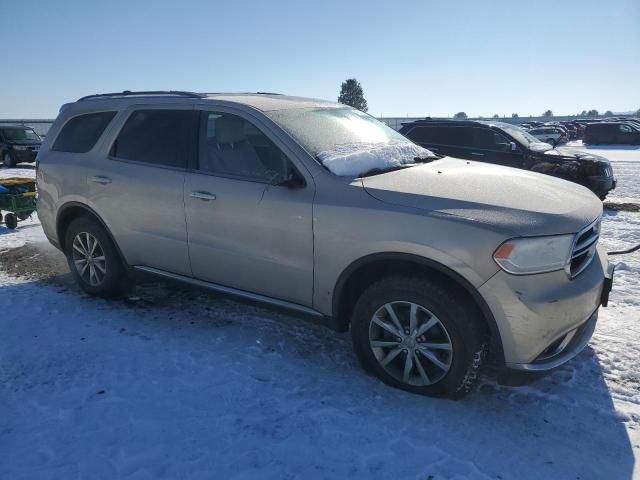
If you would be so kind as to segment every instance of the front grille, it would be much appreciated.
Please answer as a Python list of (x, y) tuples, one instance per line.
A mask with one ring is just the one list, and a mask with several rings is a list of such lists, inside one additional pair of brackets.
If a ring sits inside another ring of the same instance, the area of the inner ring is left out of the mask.
[(570, 262), (567, 266), (567, 273), (571, 278), (575, 277), (588, 267), (595, 254), (600, 231), (601, 219), (597, 220), (576, 234), (573, 245)]
[(604, 176), (609, 177), (613, 177), (613, 171), (611, 166), (607, 166), (603, 168)]

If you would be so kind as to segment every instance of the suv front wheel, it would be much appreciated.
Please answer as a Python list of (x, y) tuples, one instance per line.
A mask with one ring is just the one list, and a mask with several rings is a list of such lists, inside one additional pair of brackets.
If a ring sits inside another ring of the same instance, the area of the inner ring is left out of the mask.
[(124, 293), (128, 285), (126, 271), (116, 247), (104, 228), (100, 223), (93, 219), (86, 217), (79, 217), (71, 222), (66, 232), (65, 239), (65, 251), (70, 270), (80, 287), (89, 294), (104, 297), (112, 297)]
[(387, 384), (415, 393), (432, 396), (459, 397), (470, 390), (477, 375), (485, 354), (486, 344), (478, 314), (463, 295), (443, 288), (436, 283), (420, 277), (396, 276), (381, 280), (367, 288), (358, 300), (352, 317), (351, 330), (354, 349), (363, 366)]

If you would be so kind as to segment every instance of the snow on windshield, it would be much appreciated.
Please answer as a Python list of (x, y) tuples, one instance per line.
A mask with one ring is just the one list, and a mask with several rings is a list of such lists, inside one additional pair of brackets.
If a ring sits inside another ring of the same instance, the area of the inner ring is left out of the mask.
[(321, 152), (316, 156), (326, 168), (336, 175), (340, 176), (357, 177), (373, 169), (379, 169), (383, 170), (406, 164), (415, 164), (415, 157), (424, 158), (436, 157), (431, 151), (409, 142), (389, 142), (387, 143), (361, 143), (339, 144), (329, 149)]

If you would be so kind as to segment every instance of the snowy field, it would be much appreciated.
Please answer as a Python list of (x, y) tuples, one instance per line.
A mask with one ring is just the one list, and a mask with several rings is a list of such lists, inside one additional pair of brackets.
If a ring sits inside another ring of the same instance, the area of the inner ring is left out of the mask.
[[(47, 243), (35, 217), (12, 233), (0, 225), (0, 479), (169, 479), (208, 478), (223, 479), (320, 478), (413, 479), (640, 479), (640, 253), (611, 259), (619, 263), (609, 308), (603, 310), (591, 345), (570, 363), (524, 387), (498, 386), (492, 366), (486, 369), (476, 391), (458, 402), (416, 396), (387, 387), (361, 371), (352, 352), (348, 334), (337, 334), (299, 318), (244, 304), (206, 291), (163, 283), (145, 283), (127, 300), (107, 301), (82, 295), (70, 280), (63, 257)], [(640, 203), (640, 149), (588, 149), (611, 159), (620, 184), (609, 201)], [(619, 250), (640, 242), (640, 213), (605, 210), (601, 239), (608, 250)]]

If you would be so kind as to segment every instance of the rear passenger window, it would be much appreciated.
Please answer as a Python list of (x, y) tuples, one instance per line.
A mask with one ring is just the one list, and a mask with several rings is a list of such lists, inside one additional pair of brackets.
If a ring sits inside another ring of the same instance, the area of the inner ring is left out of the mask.
[(420, 143), (427, 143), (439, 145), (464, 146), (470, 146), (469, 136), (465, 127), (461, 127), (455, 126), (451, 127), (447, 126), (421, 126), (413, 129), (407, 135), (410, 140)]
[(124, 125), (112, 147), (111, 156), (117, 158), (164, 166), (186, 168), (189, 151), (189, 133), (191, 121), (191, 111), (185, 110), (170, 110), (152, 109), (134, 111)]
[(116, 113), (117, 112), (98, 112), (94, 113), (81, 115), (71, 118), (63, 127), (56, 139), (51, 150), (56, 151), (72, 153), (85, 153), (92, 149)]

